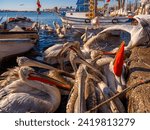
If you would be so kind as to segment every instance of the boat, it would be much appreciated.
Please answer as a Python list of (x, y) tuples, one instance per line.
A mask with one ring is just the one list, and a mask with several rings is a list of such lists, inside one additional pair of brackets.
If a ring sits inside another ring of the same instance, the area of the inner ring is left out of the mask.
[(37, 24), (30, 19), (25, 17), (17, 17), (15, 18), (9, 18), (4, 22), (1, 24), (0, 29), (0, 61), (4, 60), (3, 59), (3, 58), (27, 52), (33, 48), (37, 41), (39, 37), (38, 35), (38, 31), (36, 25)]
[[(66, 12), (58, 12), (59, 15), (61, 19), (63, 24), (69, 24), (73, 26), (89, 26), (87, 27), (91, 28), (91, 20), (97, 16), (99, 16), (99, 21), (100, 25), (109, 25), (116, 24), (131, 23), (132, 19), (132, 17), (127, 15), (126, 13), (126, 16), (112, 16), (108, 15), (109, 9), (108, 11), (109, 7), (108, 6), (110, 1), (105, 3), (103, 9), (104, 11), (105, 9), (105, 14), (101, 15), (101, 12), (99, 12), (97, 7), (98, 3), (98, 0), (78, 0), (76, 4), (77, 6), (75, 10), (71, 10)], [(118, 9), (118, 13), (120, 11), (121, 9)]]

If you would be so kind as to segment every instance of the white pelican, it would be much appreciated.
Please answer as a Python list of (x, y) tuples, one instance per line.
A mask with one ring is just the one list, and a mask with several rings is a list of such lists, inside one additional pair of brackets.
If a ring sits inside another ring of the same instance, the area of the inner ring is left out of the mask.
[[(124, 48), (125, 44), (126, 43), (122, 42), (120, 47), (117, 53), (116, 54), (115, 58), (114, 60), (110, 62), (109, 67), (110, 73), (113, 73), (114, 75), (113, 77), (113, 75), (110, 77), (111, 74), (106, 76), (109, 76), (108, 79), (111, 87), (114, 93), (121, 92), (122, 92), (123, 88), (124, 90), (125, 84), (125, 75), (124, 77), (125, 73), (125, 69), (126, 71), (124, 64)], [(114, 82), (114, 76), (115, 78), (116, 86), (114, 89), (115, 84), (114, 86), (115, 83), (112, 83), (113, 80)]]
[(83, 39), (83, 43), (84, 43), (88, 40), (93, 36), (93, 33), (89, 33), (88, 31), (88, 27), (85, 28), (85, 32), (81, 37), (82, 41)]
[(73, 84), (74, 75), (70, 73), (66, 72), (62, 70), (57, 69), (51, 66), (44, 63), (41, 63), (37, 61), (30, 59), (26, 57), (18, 57), (17, 60), (18, 65), (21, 66), (26, 66), (37, 67), (49, 70), (50, 71), (48, 71), (41, 73), (47, 76), (60, 82), (61, 83), (56, 85), (60, 88), (63, 88), (67, 90), (70, 90), (72, 88)]
[(5, 72), (0, 75), (1, 79), (0, 80), (0, 89), (6, 86), (19, 78), (18, 71), (19, 71), (19, 67), (15, 67), (11, 69), (7, 69), (9, 70)]
[(0, 112), (16, 113), (33, 112), (38, 112), (36, 113), (43, 112), (55, 112), (59, 106), (60, 105), (61, 97), (59, 90), (59, 89), (50, 85), (48, 85), (40, 81), (38, 81), (30, 79), (31, 78), (36, 77), (35, 71), (32, 68), (28, 67), (21, 67), (19, 71), (19, 79), (1, 89), (0, 92)]
[(60, 27), (60, 25), (58, 23), (54, 22), (53, 23), (53, 24), (55, 28), (56, 34), (57, 34), (59, 38), (64, 38), (65, 37), (67, 33), (67, 29), (65, 25), (62, 26), (64, 27)]
[(54, 64), (59, 63), (59, 62), (61, 58), (62, 57), (57, 57), (57, 56), (62, 48), (63, 48), (63, 44), (56, 44), (50, 47), (44, 51), (43, 56), (45, 61), (50, 64)]
[(91, 24), (93, 27), (94, 28), (99, 28), (100, 27), (99, 18), (97, 15), (96, 17), (91, 20)]
[(96, 106), (97, 102), (96, 99), (95, 88), (94, 83), (92, 86), (92, 81), (90, 81), (90, 79), (86, 71), (86, 69), (85, 65), (81, 64), (79, 67), (79, 68), (76, 73), (75, 82), (74, 86), (71, 92), (68, 103), (66, 108), (66, 112), (69, 113), (81, 113), (85, 112), (91, 108), (95, 106)]
[(62, 49), (64, 45), (65, 44), (56, 44), (52, 46), (45, 50), (43, 54), (44, 60), (45, 62), (52, 65), (55, 64), (59, 64), (61, 69), (63, 69), (61, 70), (65, 69), (63, 65), (63, 62), (67, 62), (69, 58), (68, 59), (68, 55), (66, 52), (65, 54), (60, 56), (60, 54), (59, 56), (60, 52)]
[[(76, 63), (78, 63), (83, 64), (87, 66), (93, 70), (95, 72), (105, 81), (106, 81), (105, 77), (103, 75), (99, 70), (98, 72), (96, 67), (92, 65), (88, 62), (84, 59), (86, 59), (83, 54), (81, 50), (79, 49), (78, 48), (79, 45), (78, 42), (75, 44), (71, 44), (73, 45), (69, 44), (66, 44), (64, 48), (61, 50), (60, 54), (63, 54), (66, 50), (70, 49), (72, 51), (69, 51), (69, 59), (74, 70), (75, 73), (77, 71), (77, 67)], [(74, 46), (75, 45), (75, 48)]]

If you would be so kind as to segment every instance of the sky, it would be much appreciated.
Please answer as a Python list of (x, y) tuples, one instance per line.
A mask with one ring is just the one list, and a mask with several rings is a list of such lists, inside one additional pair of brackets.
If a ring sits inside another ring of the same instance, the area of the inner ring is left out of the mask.
[[(36, 1), (38, 0), (0, 0), (0, 9), (4, 9), (17, 10), (36, 10)], [(76, 0), (40, 0), (42, 7), (43, 8), (51, 8), (57, 6), (69, 6), (74, 5), (76, 4)]]
[[(4, 9), (13, 10), (36, 10), (37, 6), (36, 8), (36, 1), (38, 0), (0, 0), (0, 10)], [(42, 9), (48, 8), (52, 8), (56, 6), (58, 7), (62, 7), (71, 6), (75, 7), (76, 5), (77, 0), (40, 0), (42, 7)], [(111, 0), (112, 2), (110, 3), (112, 3), (116, 0)]]

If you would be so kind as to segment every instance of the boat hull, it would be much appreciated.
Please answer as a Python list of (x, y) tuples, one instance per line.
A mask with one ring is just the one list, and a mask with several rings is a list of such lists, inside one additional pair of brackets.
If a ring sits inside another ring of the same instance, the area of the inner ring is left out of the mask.
[(8, 39), (10, 40), (6, 39), (1, 39), (0, 42), (0, 61), (4, 59), (3, 58), (18, 54), (24, 53), (32, 49), (34, 46), (35, 41), (34, 40), (24, 39)]
[[(91, 24), (91, 20), (86, 16), (86, 13), (72, 12), (74, 13), (69, 14), (71, 13), (66, 13), (66, 15), (65, 16), (61, 16), (60, 14), (60, 18), (61, 18), (63, 24), (70, 24), (70, 25), (78, 27), (79, 26), (84, 26), (82, 27), (89, 26), (87, 27), (92, 28)], [(131, 22), (130, 18), (129, 18), (125, 16), (119, 16), (113, 17), (109, 16), (107, 17), (99, 17), (99, 20), (100, 26), (110, 25), (117, 24), (124, 24), (124, 23), (128, 24), (128, 23), (130, 24)]]
[(38, 33), (36, 32), (0, 32), (0, 39), (15, 39), (13, 38), (22, 39), (31, 39), (38, 40), (39, 38)]
[[(66, 24), (77, 25), (90, 25), (91, 24), (90, 19), (85, 19), (81, 18), (83, 19), (73, 18), (65, 17), (61, 17), (62, 22)], [(125, 23), (129, 21), (129, 18), (126, 17), (122, 18), (121, 17), (115, 18), (109, 18), (111, 17), (107, 18), (100, 17), (99, 23), (101, 24), (105, 24), (103, 25), (108, 24), (114, 24), (121, 23)]]

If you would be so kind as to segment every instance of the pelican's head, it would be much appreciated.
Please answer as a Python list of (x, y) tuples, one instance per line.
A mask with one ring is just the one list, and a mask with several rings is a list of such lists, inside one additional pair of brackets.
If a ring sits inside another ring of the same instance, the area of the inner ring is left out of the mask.
[(80, 43), (76, 41), (77, 42), (68, 42), (64, 44), (62, 49), (59, 54), (61, 55), (69, 49), (78, 48), (80, 48)]
[[(39, 67), (39, 64), (43, 64), (44, 66), (44, 63), (39, 62), (41, 61), (36, 61), (35, 59), (33, 60), (23, 56), (24, 57), (17, 57), (17, 60), (16, 60), (18, 64), (18, 66), (22, 66), (20, 67), (25, 66), (38, 67)], [(40, 67), (41, 67), (41, 66), (40, 65)]]
[(33, 68), (26, 66), (22, 66), (24, 67), (21, 67), (19, 71), (19, 75), (20, 79), (24, 80), (29, 78), (30, 76), (30, 74), (34, 74), (35, 72)]
[(18, 66), (30, 66), (26, 63), (29, 63), (27, 62), (31, 60), (26, 57), (17, 57), (17, 60), (16, 60), (18, 64)]
[(30, 80), (34, 81), (38, 81), (46, 84), (53, 85), (54, 85), (61, 88), (69, 90), (71, 89), (71, 86), (60, 81), (46, 76), (38, 73), (36, 72), (35, 71), (33, 68), (26, 66), (22, 66), (24, 67), (21, 67), (19, 71), (19, 75), (20, 79), (22, 79), (24, 81)]

